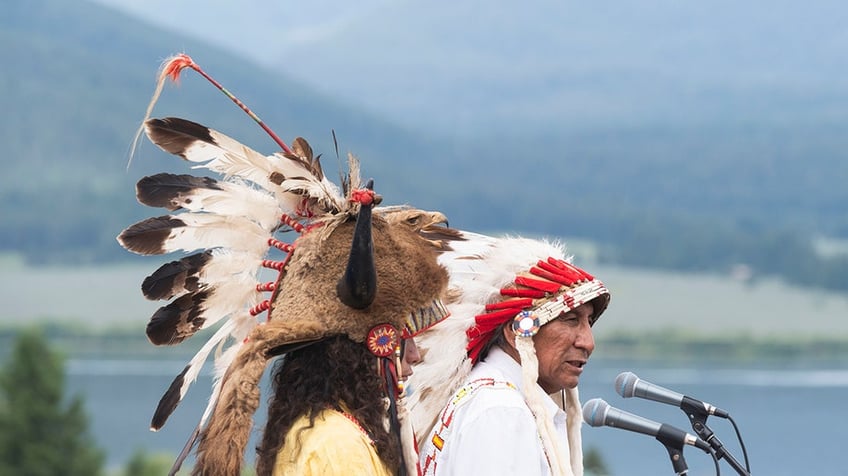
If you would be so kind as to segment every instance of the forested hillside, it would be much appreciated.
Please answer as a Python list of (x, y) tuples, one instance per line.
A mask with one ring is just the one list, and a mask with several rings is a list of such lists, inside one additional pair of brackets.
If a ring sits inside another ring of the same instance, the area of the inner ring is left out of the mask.
[[(197, 42), (158, 29), (86, 1), (68, 3), (61, 0), (13, 0), (0, 19), (0, 60), (5, 66), (0, 73), (0, 82), (3, 86), (3, 126), (0, 130), (5, 172), (0, 175), (0, 198), (4, 219), (0, 227), (0, 250), (24, 253), (33, 262), (83, 262), (125, 259), (128, 254), (117, 245), (114, 237), (133, 220), (156, 211), (144, 209), (135, 202), (133, 183), (145, 174), (166, 169), (188, 172), (188, 166), (143, 141), (131, 164), (129, 160), (130, 146), (154, 89), (157, 69), (163, 59), (185, 50), (257, 112), (287, 142), (299, 135), (309, 139), (317, 153), (323, 153), (326, 173), (337, 174), (332, 132), (336, 129), (342, 156), (351, 151), (368, 161), (362, 172), (376, 178), (378, 190), (392, 197), (403, 185), (383, 178), (388, 174), (416, 175), (425, 165), (418, 161), (403, 162), (395, 159), (409, 149), (422, 151), (418, 139), (378, 119), (325, 99), (300, 84)], [(209, 84), (187, 73), (177, 87), (167, 86), (153, 116), (177, 115), (198, 121), (226, 133), (268, 154), (278, 147), (244, 114)]]
[[(543, 128), (517, 118), (512, 132), (472, 126), (447, 135), (438, 118), (430, 118), (431, 127), (402, 128), (395, 123), (410, 124), (324, 95), (282, 73), (258, 65), (232, 53), (93, 3), (52, 0), (11, 0), (0, 21), (2, 72), (4, 117), (0, 135), (4, 148), (0, 193), (4, 220), (0, 224), (0, 251), (21, 254), (34, 263), (113, 261), (130, 257), (113, 238), (134, 220), (157, 213), (134, 203), (133, 184), (140, 176), (164, 169), (189, 171), (185, 164), (144, 142), (128, 167), (129, 146), (153, 89), (157, 66), (165, 57), (184, 50), (258, 113), (286, 141), (299, 134), (309, 139), (330, 174), (337, 173), (332, 131), (338, 135), (342, 154), (352, 151), (363, 159), (363, 174), (373, 178), (388, 203), (409, 203), (446, 212), (454, 226), (481, 231), (511, 231), (588, 239), (598, 244), (601, 260), (647, 267), (724, 272), (741, 263), (756, 274), (780, 274), (793, 283), (848, 289), (848, 266), (844, 257), (821, 257), (813, 248), (814, 237), (848, 237), (848, 187), (848, 124), (844, 124), (846, 91), (750, 91), (743, 89), (707, 94), (703, 102), (716, 104), (710, 121), (678, 121), (680, 115), (653, 115), (651, 120), (604, 121), (598, 110), (581, 126), (578, 115)], [(188, 72), (178, 87), (167, 87), (153, 115), (177, 115), (205, 123), (268, 154), (277, 148), (254, 123), (210, 85)], [(496, 108), (502, 99), (505, 110), (520, 107), (508, 100), (509, 92), (480, 88), (481, 101)], [(751, 107), (743, 118), (721, 122), (721, 106), (743, 101)], [(581, 84), (594, 85), (593, 96), (600, 95), (605, 76), (588, 77)], [(573, 85), (542, 82), (535, 96)], [(446, 108), (441, 115), (450, 123), (457, 112)], [(783, 105), (786, 112), (777, 116), (771, 100)], [(539, 110), (535, 118), (556, 114)]]

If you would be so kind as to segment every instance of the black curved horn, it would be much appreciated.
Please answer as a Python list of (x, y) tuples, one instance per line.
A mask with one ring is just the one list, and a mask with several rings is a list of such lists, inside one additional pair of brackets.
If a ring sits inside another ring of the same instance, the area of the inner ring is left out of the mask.
[[(374, 255), (372, 233), (372, 204), (361, 203), (357, 218), (347, 267), (344, 274), (337, 283), (337, 295), (343, 304), (355, 309), (365, 309), (374, 301), (377, 289), (377, 279)], [(373, 190), (373, 180), (369, 180), (366, 185), (369, 190)]]

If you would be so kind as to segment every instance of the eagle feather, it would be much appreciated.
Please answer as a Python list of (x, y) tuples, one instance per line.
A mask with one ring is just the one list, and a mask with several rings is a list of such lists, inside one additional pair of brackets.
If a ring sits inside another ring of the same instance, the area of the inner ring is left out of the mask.
[(252, 221), (240, 216), (226, 216), (211, 214), (185, 212), (180, 214), (148, 218), (125, 229), (118, 237), (119, 242), (128, 250), (142, 255), (158, 255), (182, 250), (191, 252), (195, 250), (221, 247), (251, 253), (258, 256), (264, 255), (269, 248), (268, 239), (272, 235)]
[(165, 208), (171, 211), (182, 209), (194, 212), (206, 212), (221, 215), (243, 216), (258, 224), (262, 228), (270, 232), (278, 225), (282, 211), (273, 196), (266, 191), (252, 187), (246, 183), (234, 180), (224, 182), (208, 177), (200, 177), (184, 174), (159, 173), (155, 175), (144, 177), (136, 185), (137, 197), (139, 202), (148, 206)]

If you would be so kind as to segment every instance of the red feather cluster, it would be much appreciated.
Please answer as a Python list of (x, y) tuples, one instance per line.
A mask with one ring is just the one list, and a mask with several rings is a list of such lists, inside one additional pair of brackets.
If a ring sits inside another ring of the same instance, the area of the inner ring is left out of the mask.
[(196, 65), (192, 59), (192, 58), (185, 54), (178, 54), (170, 59), (163, 67), (162, 75), (170, 77), (173, 82), (177, 83), (179, 80), (179, 76), (182, 70), (188, 67), (194, 68)]
[(514, 286), (502, 288), (500, 294), (507, 297), (516, 298), (485, 305), (485, 313), (475, 316), (475, 325), (467, 330), (468, 343), (466, 349), (471, 360), (476, 363), (481, 351), (492, 338), (494, 333), (502, 324), (515, 317), (519, 312), (534, 306), (534, 299), (539, 299), (554, 295), (564, 286), (571, 287), (576, 284), (594, 279), (592, 275), (562, 260), (550, 257), (545, 261), (538, 261), (537, 265), (530, 269), (530, 274), (543, 279), (535, 279), (525, 276), (517, 276), (513, 282)]

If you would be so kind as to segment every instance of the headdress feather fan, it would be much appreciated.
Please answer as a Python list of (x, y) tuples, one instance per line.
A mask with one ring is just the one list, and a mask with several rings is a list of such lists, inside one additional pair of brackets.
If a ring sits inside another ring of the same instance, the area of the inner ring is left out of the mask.
[[(177, 55), (164, 63), (156, 89), (140, 132), (162, 149), (221, 176), (217, 178), (162, 173), (140, 179), (135, 190), (141, 204), (168, 209), (172, 214), (141, 220), (118, 235), (119, 243), (134, 254), (156, 255), (181, 251), (193, 253), (162, 265), (141, 284), (147, 299), (171, 301), (157, 310), (147, 326), (148, 337), (155, 345), (170, 345), (184, 341), (203, 329), (219, 326), (172, 383), (159, 402), (151, 424), (153, 431), (162, 427), (188, 391), (211, 352), (216, 349), (213, 392), (198, 425), (172, 469), (172, 475), (199, 440), (194, 475), (239, 475), (253, 417), (259, 403), (258, 382), (270, 358), (333, 335), (344, 335), (363, 344), (370, 329), (386, 324), (407, 331), (423, 329), (447, 316), (441, 300), (447, 285), (447, 271), (437, 262), (437, 252), (445, 249), (444, 238), (452, 236), (443, 214), (404, 207), (375, 207), (382, 201), (369, 184), (362, 189), (358, 161), (349, 154), (347, 175), (343, 177), (341, 189), (327, 179), (307, 140), (296, 137), (290, 149), (266, 125), (185, 55)], [(167, 78), (176, 80), (184, 67), (196, 70), (247, 112), (277, 143), (283, 151), (265, 156), (231, 138), (200, 124), (180, 118), (148, 119)], [(297, 238), (286, 243), (275, 238), (279, 231), (295, 231)], [(259, 280), (263, 268), (276, 272), (275, 279), (265, 282)], [(271, 253), (282, 253), (281, 259), (271, 259)]]

